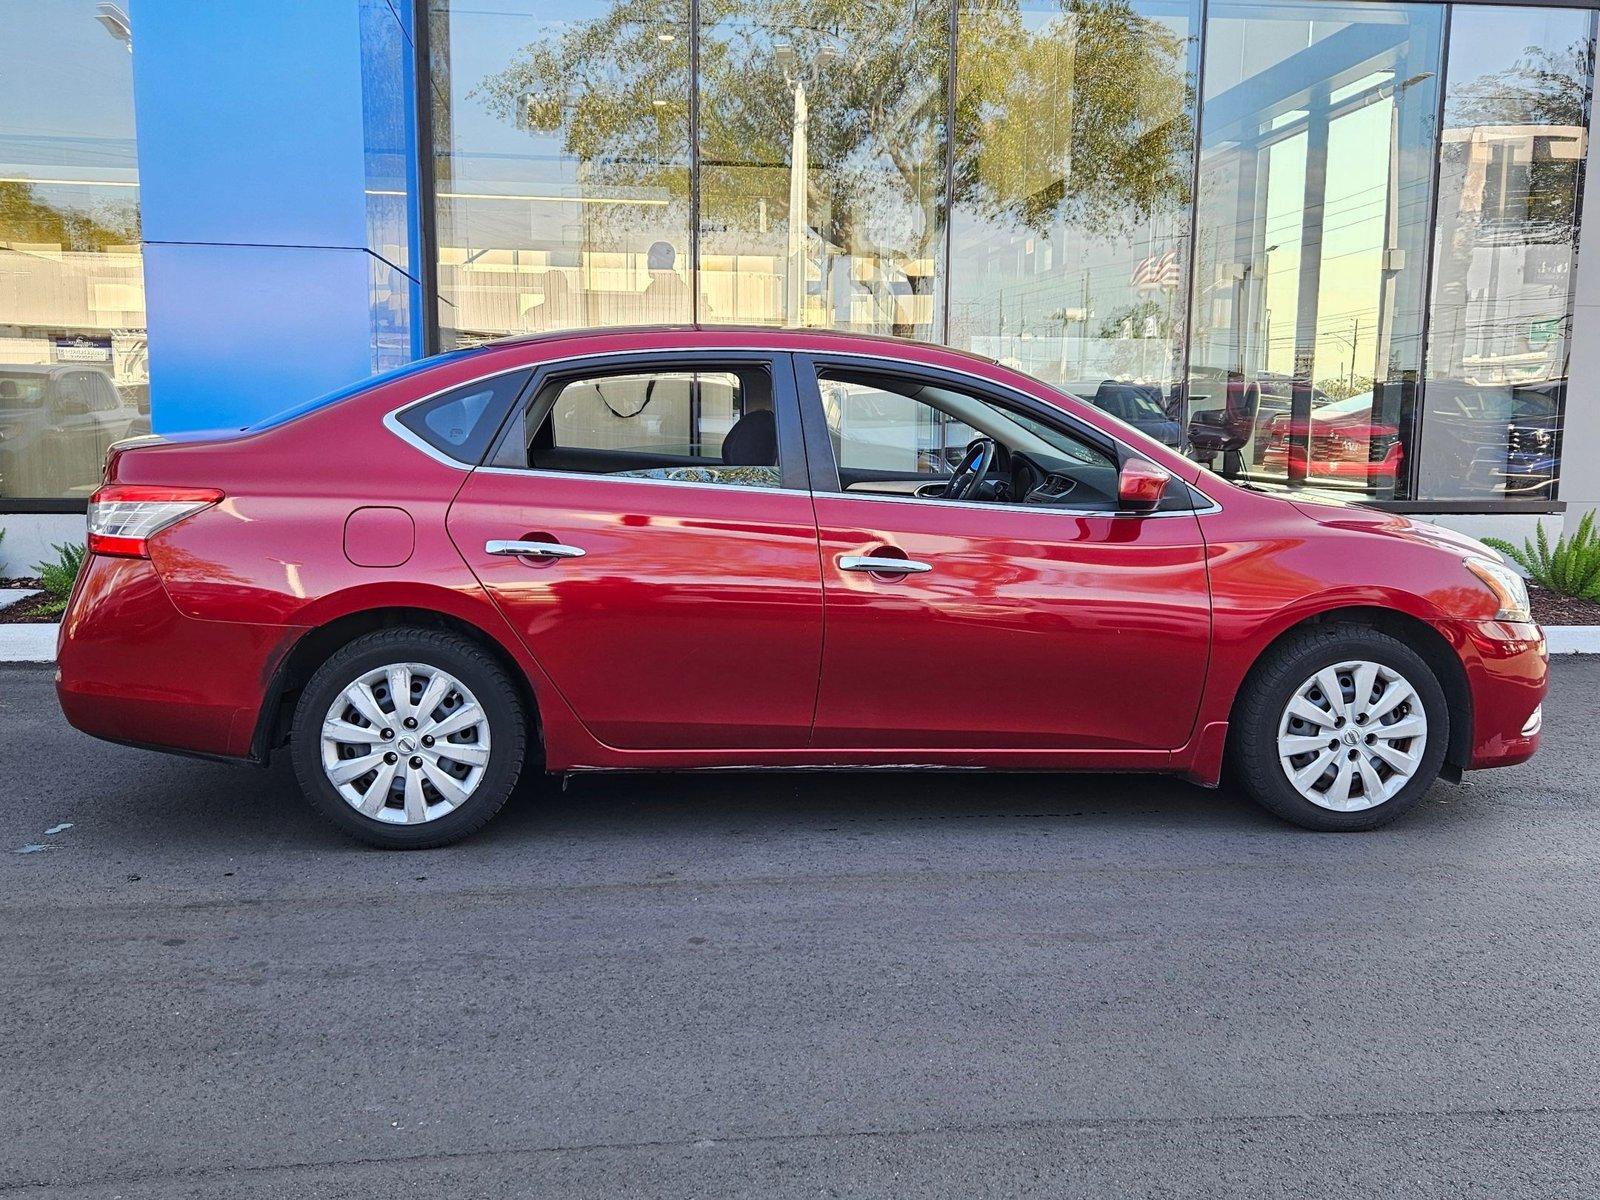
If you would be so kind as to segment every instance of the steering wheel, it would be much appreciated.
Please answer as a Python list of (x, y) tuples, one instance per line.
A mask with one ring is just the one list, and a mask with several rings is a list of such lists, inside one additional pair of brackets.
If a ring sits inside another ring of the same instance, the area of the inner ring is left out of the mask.
[(960, 500), (971, 499), (987, 477), (997, 455), (997, 444), (992, 438), (978, 437), (971, 442), (948, 482), (943, 495), (945, 499)]

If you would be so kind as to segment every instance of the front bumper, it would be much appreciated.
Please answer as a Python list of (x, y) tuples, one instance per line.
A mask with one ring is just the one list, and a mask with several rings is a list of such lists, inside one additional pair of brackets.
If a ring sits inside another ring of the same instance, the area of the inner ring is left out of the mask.
[(298, 627), (202, 620), (183, 615), (173, 604), (149, 560), (89, 556), (62, 623), (57, 646), (57, 695), (68, 721), (83, 732), (112, 741), (215, 757), (250, 758), (262, 704), (279, 661), (303, 630)]
[(1450, 639), (1466, 668), (1472, 699), (1472, 734), (1467, 768), (1476, 769), (1513, 765), (1528, 760), (1539, 748), (1542, 723), (1542, 705), (1548, 689), (1548, 650), (1542, 629), (1537, 624), (1494, 621), (1449, 622), (1442, 631)]

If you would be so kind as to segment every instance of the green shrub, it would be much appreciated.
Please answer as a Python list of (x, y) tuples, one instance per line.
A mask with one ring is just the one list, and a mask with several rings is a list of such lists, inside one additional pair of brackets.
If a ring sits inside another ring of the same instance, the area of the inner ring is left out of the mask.
[(1520, 549), (1501, 539), (1485, 538), (1484, 542), (1504, 554), (1520, 567), (1535, 582), (1551, 591), (1572, 597), (1600, 601), (1600, 538), (1595, 529), (1595, 512), (1591, 511), (1584, 516), (1574, 536), (1560, 536), (1553, 547), (1549, 543), (1542, 524), (1536, 527), (1536, 539), (1527, 540)]
[(51, 615), (64, 612), (72, 588), (87, 555), (87, 547), (81, 543), (54, 544), (58, 556), (56, 561), (36, 564), (42, 588), (46, 594), (47, 602), (41, 606), (41, 611)]

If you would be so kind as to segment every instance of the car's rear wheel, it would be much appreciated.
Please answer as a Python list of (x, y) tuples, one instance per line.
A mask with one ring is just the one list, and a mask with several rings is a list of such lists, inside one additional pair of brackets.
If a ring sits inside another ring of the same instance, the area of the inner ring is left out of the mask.
[(298, 698), (291, 739), (291, 753), (302, 789), (315, 808), (345, 832), (376, 846), (400, 849), (432, 848), (458, 840), (480, 829), (504, 804), (520, 775), (526, 746), (527, 718), (515, 687), (500, 664), (472, 641), (447, 632), (396, 627), (363, 635), (338, 650), (317, 670)]
[(1370, 829), (1388, 823), (1415, 806), (1438, 776), (1449, 741), (1449, 715), (1442, 687), (1424, 659), (1399, 639), (1363, 626), (1333, 624), (1310, 627), (1280, 642), (1256, 668), (1240, 696), (1231, 730), (1231, 749), (1237, 776), (1253, 799), (1284, 818), (1309, 829), (1335, 831)]

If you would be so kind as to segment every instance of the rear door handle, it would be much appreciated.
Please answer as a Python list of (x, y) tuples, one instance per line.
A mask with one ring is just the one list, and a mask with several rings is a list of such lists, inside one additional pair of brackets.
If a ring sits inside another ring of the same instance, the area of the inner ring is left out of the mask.
[(488, 540), (485, 545), (486, 554), (497, 556), (530, 557), (552, 559), (571, 559), (585, 556), (586, 551), (578, 547), (557, 543), (534, 541), (502, 540)]
[(931, 565), (923, 562), (897, 557), (867, 556), (841, 556), (839, 563), (841, 570), (879, 574), (910, 574), (925, 573), (932, 570)]

